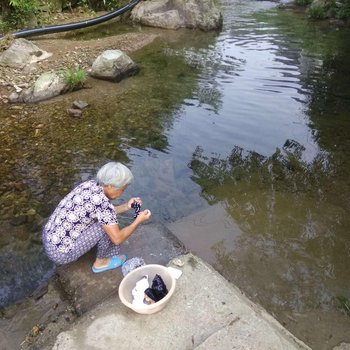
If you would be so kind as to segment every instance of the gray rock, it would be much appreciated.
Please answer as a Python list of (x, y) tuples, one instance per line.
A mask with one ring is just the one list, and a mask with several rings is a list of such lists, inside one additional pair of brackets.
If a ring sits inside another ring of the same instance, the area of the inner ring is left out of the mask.
[(155, 1), (144, 1), (139, 3), (131, 12), (131, 20), (145, 25), (169, 29), (188, 28), (198, 28), (205, 31), (213, 30), (222, 27), (222, 14), (214, 0), (157, 0)]
[(7, 66), (15, 68), (22, 68), (27, 65), (46, 59), (53, 54), (42, 50), (37, 46), (31, 42), (25, 39), (21, 38), (15, 40), (11, 46), (0, 55), (0, 65)]
[(71, 108), (67, 110), (67, 113), (71, 116), (75, 118), (80, 118), (82, 115), (82, 111), (79, 109)]
[(12, 93), (9, 97), (9, 101), (13, 103), (18, 102), (33, 103), (38, 102), (52, 98), (61, 94), (69, 90), (69, 87), (65, 81), (63, 74), (59, 72), (46, 72), (42, 74), (30, 88), (24, 90), (19, 93)]
[(86, 108), (88, 105), (88, 103), (84, 101), (78, 100), (79, 101), (74, 101), (73, 104), (73, 108), (82, 109)]
[(100, 79), (108, 80), (116, 82), (120, 81), (124, 78), (135, 74), (139, 71), (139, 67), (131, 60), (132, 59), (120, 50), (105, 50), (101, 55), (97, 57), (92, 66), (90, 74), (93, 77)]
[[(18, 216), (13, 216), (10, 221), (11, 225), (14, 226), (18, 226), (23, 225), (27, 222), (27, 218), (28, 219), (26, 215), (16, 215)], [(20, 235), (21, 237), (23, 236), (21, 235)]]
[(10, 103), (14, 103), (19, 102), (19, 93), (15, 92), (14, 92), (10, 94), (8, 98), (8, 99)]

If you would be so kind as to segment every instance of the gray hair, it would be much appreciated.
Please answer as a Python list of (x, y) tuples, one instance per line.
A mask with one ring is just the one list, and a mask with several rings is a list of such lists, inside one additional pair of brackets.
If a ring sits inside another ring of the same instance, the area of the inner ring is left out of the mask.
[(134, 178), (132, 173), (129, 168), (118, 162), (109, 162), (100, 168), (96, 176), (96, 181), (97, 179), (98, 184), (106, 186), (110, 185), (116, 188), (121, 188), (126, 185), (130, 184)]

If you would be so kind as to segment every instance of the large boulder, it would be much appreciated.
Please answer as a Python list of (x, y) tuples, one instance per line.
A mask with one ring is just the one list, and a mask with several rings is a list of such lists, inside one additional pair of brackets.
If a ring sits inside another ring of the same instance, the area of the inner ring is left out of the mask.
[(46, 72), (41, 75), (30, 88), (23, 90), (19, 93), (12, 93), (9, 97), (9, 101), (12, 103), (20, 102), (29, 103), (34, 103), (49, 99), (59, 95), (71, 89), (67, 83), (66, 83), (64, 75), (62, 72), (57, 72)]
[(139, 70), (138, 65), (126, 54), (119, 50), (107, 50), (97, 57), (92, 66), (90, 74), (93, 77), (100, 79), (108, 80), (116, 82), (120, 81), (124, 78), (128, 76), (135, 75)]
[(42, 50), (37, 46), (31, 42), (25, 39), (21, 38), (15, 40), (9, 48), (0, 54), (0, 65), (16, 68), (22, 68), (27, 65), (46, 59), (53, 54)]
[(206, 31), (217, 29), (222, 26), (222, 14), (217, 5), (217, 1), (213, 0), (156, 0), (152, 1), (142, 1), (131, 11), (131, 20), (140, 23), (144, 25), (158, 27), (167, 29), (190, 28), (192, 29), (197, 28)]

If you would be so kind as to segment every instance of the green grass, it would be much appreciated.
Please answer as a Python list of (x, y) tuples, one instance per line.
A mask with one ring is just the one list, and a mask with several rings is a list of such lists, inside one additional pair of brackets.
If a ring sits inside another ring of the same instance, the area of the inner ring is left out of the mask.
[(69, 68), (63, 71), (65, 81), (68, 86), (70, 91), (76, 90), (81, 88), (83, 87), (86, 80), (86, 72), (82, 69), (80, 67), (76, 68)]
[(340, 310), (349, 316), (350, 316), (350, 300), (343, 296), (339, 296), (335, 299), (337, 299), (339, 303), (339, 306)]

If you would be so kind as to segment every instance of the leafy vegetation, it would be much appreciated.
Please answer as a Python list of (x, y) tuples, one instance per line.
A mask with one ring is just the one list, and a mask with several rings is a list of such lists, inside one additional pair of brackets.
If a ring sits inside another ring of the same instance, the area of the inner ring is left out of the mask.
[(306, 6), (311, 4), (312, 0), (295, 0), (296, 5), (301, 6)]
[(341, 311), (350, 316), (350, 300), (343, 296), (338, 296), (337, 299), (339, 303), (339, 307)]
[(40, 4), (38, 0), (1, 0), (0, 5), (2, 18), (0, 21), (0, 29), (2, 30), (10, 28), (16, 28), (25, 26), (32, 21), (37, 21), (40, 17), (40, 13), (39, 8)]
[(336, 17), (340, 19), (346, 19), (350, 18), (350, 0), (343, 0), (336, 3)]
[[(44, 17), (42, 10), (42, 8), (49, 12), (54, 11), (55, 8), (53, 0), (0, 0), (0, 32), (5, 33), (17, 28), (32, 27), (38, 25), (36, 24), (43, 25)], [(103, 1), (99, 0), (79, 0), (75, 1), (63, 1), (63, 8), (69, 8), (70, 10), (74, 7), (79, 6), (83, 7), (87, 10), (112, 10), (122, 6), (128, 2), (128, 0), (107, 0)]]
[(86, 80), (86, 72), (82, 69), (79, 67), (77, 68), (67, 69), (63, 71), (65, 81), (68, 86), (70, 91), (76, 90), (82, 88)]
[(314, 19), (323, 19), (327, 18), (327, 12), (326, 8), (319, 5), (311, 5), (308, 10), (307, 13), (309, 18)]
[(79, 0), (78, 2), (79, 6), (81, 6), (95, 10), (113, 10), (119, 7), (120, 7), (128, 2), (127, 0), (103, 0), (105, 1), (97, 0)]
[(339, 1), (331, 0), (320, 1), (304, 0), (295, 0), (295, 4), (299, 6), (308, 6), (307, 13), (308, 17), (312, 19), (316, 19), (335, 18), (344, 20), (350, 18), (350, 0), (337, 0)]

